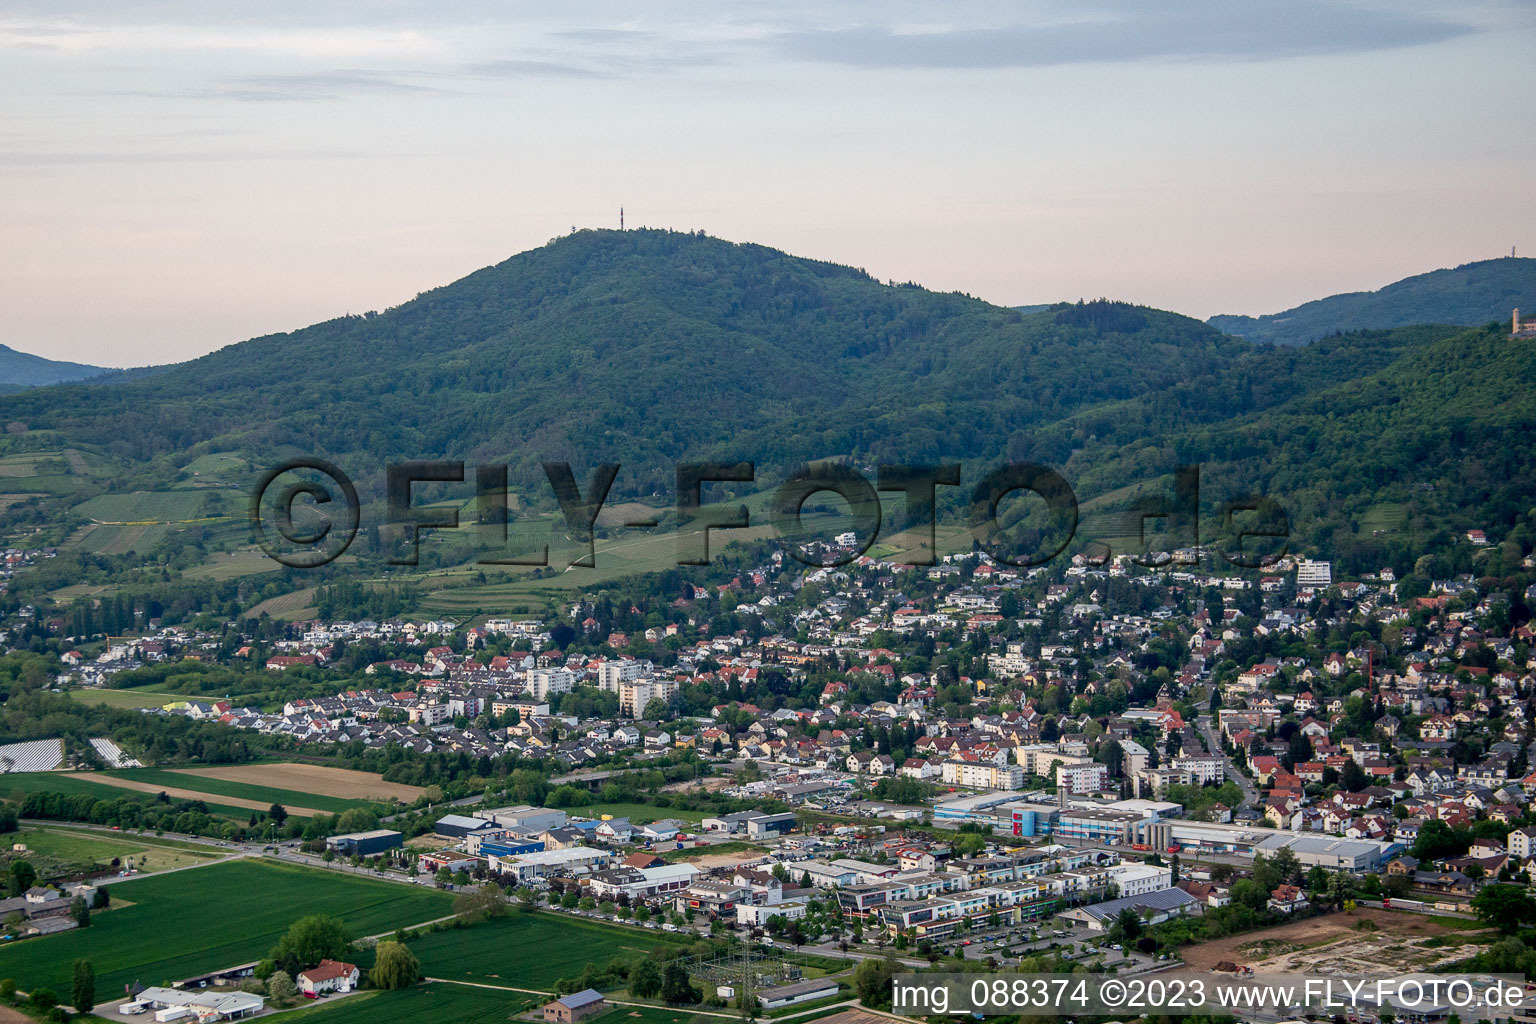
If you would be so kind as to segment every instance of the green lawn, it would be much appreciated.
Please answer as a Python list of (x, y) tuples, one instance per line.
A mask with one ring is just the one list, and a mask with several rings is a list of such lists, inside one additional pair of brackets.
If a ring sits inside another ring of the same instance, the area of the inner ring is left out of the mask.
[(421, 961), (424, 976), (550, 991), (557, 979), (579, 975), (588, 962), (603, 966), (616, 956), (636, 956), (665, 945), (680, 945), (687, 941), (671, 933), (607, 924), (544, 912), (517, 912), (478, 926), (446, 930), (410, 940), (409, 945)]
[(108, 866), (114, 858), (125, 861), (131, 857), (135, 865), (150, 871), (188, 866), (216, 858), (220, 854), (212, 848), (199, 848), (191, 844), (167, 842), (160, 846), (155, 839), (117, 833), (52, 827), (26, 827), (7, 837), (9, 842), (26, 844), (28, 852), (14, 855), (30, 861), (43, 878), (52, 878), (88, 870), (95, 866)]
[(207, 700), (207, 697), (201, 697), (162, 693), (147, 689), (110, 689), (80, 688), (67, 691), (70, 697), (79, 703), (104, 705), (115, 708), (158, 708), (178, 701)]
[(382, 807), (370, 801), (352, 800), (299, 791), (266, 787), (253, 784), (190, 774), (159, 768), (141, 768), (110, 771), (104, 774), (159, 786), (179, 788), (209, 794), (210, 800), (223, 796), (309, 808), (336, 814), (357, 806)]
[(590, 818), (600, 818), (605, 814), (615, 817), (628, 817), (636, 826), (670, 818), (693, 823), (700, 822), (707, 812), (664, 807), (641, 803), (600, 803), (589, 806), (568, 808), (568, 815)]
[(72, 965), (76, 959), (89, 959), (95, 967), (101, 1001), (108, 1002), (134, 979), (149, 985), (167, 984), (199, 973), (261, 959), (293, 921), (308, 914), (325, 913), (341, 917), (357, 937), (437, 918), (451, 912), (451, 896), (435, 890), (283, 864), (246, 859), (160, 875), (114, 881), (109, 887), (114, 899), (133, 904), (94, 914), (90, 927), (0, 947), (0, 977), (14, 978), (23, 990), (45, 985), (62, 994), (70, 990)]

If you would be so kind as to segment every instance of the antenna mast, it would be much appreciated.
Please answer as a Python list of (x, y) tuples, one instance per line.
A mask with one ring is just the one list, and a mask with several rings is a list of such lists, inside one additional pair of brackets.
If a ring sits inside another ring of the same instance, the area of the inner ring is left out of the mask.
[(624, 229), (624, 213), (622, 205), (620, 211), (620, 230), (623, 231)]

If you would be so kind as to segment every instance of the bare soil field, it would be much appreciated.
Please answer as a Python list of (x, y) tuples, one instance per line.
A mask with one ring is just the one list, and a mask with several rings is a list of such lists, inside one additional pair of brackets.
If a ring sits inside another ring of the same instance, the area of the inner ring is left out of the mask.
[[(1424, 947), (1424, 940), (1447, 934), (1468, 935), (1460, 920), (1449, 924), (1428, 916), (1363, 907), (1351, 912), (1331, 914), (1269, 929), (1191, 946), (1181, 951), (1187, 966), (1204, 971), (1225, 960), (1248, 966), (1260, 973), (1311, 972), (1373, 973), (1428, 968), (1440, 963), (1463, 959), (1475, 951), (1467, 946)], [(1361, 920), (1375, 925), (1375, 929), (1355, 930)]]
[[(72, 777), (98, 784), (153, 794), (163, 792), (171, 797), (254, 810), (267, 811), (272, 803), (219, 795), (194, 790), (171, 787), (93, 772), (74, 773)], [(311, 817), (328, 812), (305, 807), (284, 805), (289, 813), (298, 816)]]
[(712, 793), (729, 787), (735, 784), (735, 780), (727, 776), (717, 777), (713, 776), (698, 780), (685, 780), (667, 784), (661, 787), (661, 792), (686, 792), (698, 788), (702, 788), (706, 791)]
[(741, 850), (712, 854), (706, 853), (695, 856), (686, 853), (681, 859), (706, 871), (713, 868), (734, 866), (743, 863), (762, 859), (767, 851), (763, 849)]
[(177, 773), (315, 794), (344, 799), (412, 802), (426, 790), (420, 787), (390, 782), (373, 773), (302, 763), (224, 766), (189, 769), (171, 769)]

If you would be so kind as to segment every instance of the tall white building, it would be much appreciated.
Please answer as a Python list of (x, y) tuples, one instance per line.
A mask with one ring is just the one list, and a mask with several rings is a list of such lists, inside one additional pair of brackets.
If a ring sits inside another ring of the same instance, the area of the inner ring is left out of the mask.
[(1297, 569), (1296, 583), (1298, 587), (1326, 587), (1331, 585), (1331, 563), (1324, 561), (1301, 560), (1298, 564)]
[(632, 659), (611, 659), (603, 662), (598, 669), (598, 687), (607, 692), (619, 693), (622, 684), (642, 678), (652, 666), (649, 662)]
[(643, 716), (644, 710), (651, 700), (656, 699), (667, 700), (680, 691), (681, 684), (678, 680), (646, 677), (620, 683), (618, 689), (620, 714), (632, 718), (639, 718)]
[(544, 700), (553, 695), (568, 692), (574, 687), (574, 675), (570, 670), (563, 668), (548, 668), (530, 671), (527, 686), (527, 693), (535, 699)]

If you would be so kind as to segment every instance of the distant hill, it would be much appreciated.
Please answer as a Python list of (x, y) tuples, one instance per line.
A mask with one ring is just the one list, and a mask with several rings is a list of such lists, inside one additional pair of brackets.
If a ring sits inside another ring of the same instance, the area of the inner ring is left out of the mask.
[(84, 379), (114, 372), (110, 369), (64, 361), (58, 361), (15, 350), (0, 343), (0, 390), (12, 390), (53, 384)]
[(1407, 278), (1373, 292), (1345, 293), (1315, 300), (1286, 311), (1263, 316), (1217, 315), (1206, 321), (1221, 331), (1252, 340), (1284, 345), (1304, 344), (1336, 332), (1387, 328), (1417, 324), (1483, 325), (1491, 321), (1507, 322), (1516, 307), (1536, 312), (1536, 259), (1508, 257), (1466, 264)]
[[(365, 503), (380, 500), (385, 464), (414, 458), (509, 464), (509, 481), (535, 514), (552, 507), (541, 461), (571, 460), (580, 481), (600, 461), (623, 465), (611, 497), (672, 502), (680, 460), (756, 461), (759, 485), (772, 485), (802, 462), (840, 457), (856, 464), (962, 462), (967, 486), (1003, 459), (1058, 466), (1083, 498), (1085, 515), (1109, 519), (1147, 488), (1163, 489), (1175, 466), (1203, 463), (1202, 501), (1262, 492), (1281, 502), (1309, 551), (1327, 551), (1351, 568), (1405, 565), (1472, 525), (1502, 537), (1536, 502), (1536, 457), (1521, 438), (1536, 432), (1536, 345), (1495, 329), (1432, 324), (1342, 332), (1302, 346), (1259, 344), (1175, 313), (1103, 300), (1009, 310), (962, 295), (878, 282), (861, 270), (688, 232), (581, 230), (391, 308), (231, 345), (189, 363), (0, 396), (0, 422), (13, 425), (16, 451), (78, 449), (96, 477), (73, 476), (74, 491), (35, 500), (79, 511), (111, 485), (119, 491), (196, 490), (219, 464), (236, 492), (278, 460), (300, 453), (332, 459), (356, 481)], [(1536, 262), (1507, 260), (1429, 275), (1444, 294)], [(943, 491), (950, 512), (958, 512), (969, 487)], [(208, 505), (194, 492), (181, 514)], [(108, 518), (147, 518), (135, 508)]]
[(1111, 302), (1062, 304), (1028, 315), (957, 294), (881, 283), (860, 270), (682, 231), (580, 231), (377, 314), (341, 318), (286, 334), (246, 341), (140, 379), (70, 389), (70, 395), (17, 394), (2, 402), (4, 419), (54, 429), (124, 460), (195, 459), (194, 447), (259, 454), (298, 448), (369, 470), (402, 457), (509, 461), (513, 481), (544, 489), (540, 460), (617, 461), (624, 466), (615, 493), (671, 494), (675, 461), (691, 457), (749, 458), (778, 469), (812, 459), (849, 455), (885, 461), (994, 458), (1028, 447), (1028, 431), (1091, 406), (1197, 381), (1256, 350), (1190, 317)]

